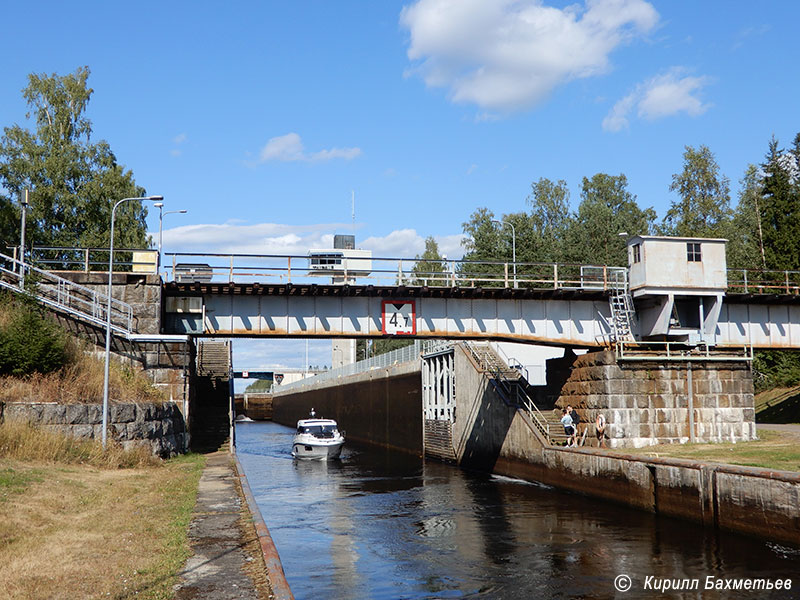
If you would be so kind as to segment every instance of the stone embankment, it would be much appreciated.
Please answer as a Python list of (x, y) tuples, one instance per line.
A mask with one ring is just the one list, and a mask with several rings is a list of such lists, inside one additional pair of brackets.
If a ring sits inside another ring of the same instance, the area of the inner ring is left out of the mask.
[[(186, 451), (188, 440), (184, 418), (176, 404), (172, 403), (139, 405), (131, 403), (109, 405), (109, 437), (121, 443), (123, 447), (149, 446), (154, 454), (166, 458)], [(11, 402), (0, 405), (0, 418), (9, 421), (24, 421), (49, 430), (66, 434), (79, 439), (100, 439), (102, 435), (102, 404), (62, 404), (51, 402)]]

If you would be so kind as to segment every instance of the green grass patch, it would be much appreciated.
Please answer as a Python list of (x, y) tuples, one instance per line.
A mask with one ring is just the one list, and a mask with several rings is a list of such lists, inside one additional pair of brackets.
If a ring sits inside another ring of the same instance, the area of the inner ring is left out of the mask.
[(20, 470), (9, 467), (4, 469), (0, 470), (0, 502), (4, 502), (11, 496), (24, 492), (31, 483), (43, 481), (41, 475), (38, 471), (32, 470)]
[(800, 471), (800, 436), (790, 432), (764, 430), (760, 429), (758, 433), (760, 439), (755, 441), (734, 443), (684, 444), (665, 444), (636, 449), (625, 449), (624, 452), (632, 454), (640, 454), (648, 456), (681, 458), (701, 461), (705, 461), (789, 471)]
[(177, 583), (177, 575), (191, 554), (188, 539), (188, 530), (197, 498), (200, 478), (207, 459), (203, 454), (190, 453), (168, 460), (169, 466), (181, 472), (183, 476), (161, 487), (158, 491), (165, 500), (164, 508), (169, 512), (167, 528), (161, 531), (162, 546), (157, 560), (147, 568), (131, 574), (138, 592), (137, 596), (153, 600), (171, 600), (174, 596), (173, 586)]

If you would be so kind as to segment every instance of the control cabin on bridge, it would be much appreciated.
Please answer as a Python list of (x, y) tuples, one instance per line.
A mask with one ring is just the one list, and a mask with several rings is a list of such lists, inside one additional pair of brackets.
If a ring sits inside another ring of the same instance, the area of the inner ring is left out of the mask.
[(629, 289), (636, 309), (640, 339), (666, 339), (696, 344), (701, 342), (714, 345), (716, 328), (727, 286), (725, 239), (648, 236), (633, 236), (627, 241), (629, 265)]

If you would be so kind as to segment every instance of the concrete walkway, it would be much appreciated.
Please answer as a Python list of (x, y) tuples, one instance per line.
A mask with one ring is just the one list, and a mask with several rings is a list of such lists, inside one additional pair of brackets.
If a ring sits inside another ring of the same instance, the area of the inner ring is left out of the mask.
[[(189, 539), (193, 555), (189, 558), (180, 574), (180, 581), (175, 590), (175, 600), (261, 600), (272, 596), (266, 582), (254, 583), (245, 568), (252, 563), (258, 566), (250, 571), (265, 570), (260, 556), (254, 557), (244, 548), (251, 542), (258, 544), (255, 531), (249, 536), (240, 526), (243, 508), (243, 501), (236, 487), (237, 477), (232, 456), (226, 452), (218, 451), (208, 455), (208, 461), (200, 480), (198, 496), (189, 531)], [(245, 518), (249, 520), (249, 513), (245, 511)]]

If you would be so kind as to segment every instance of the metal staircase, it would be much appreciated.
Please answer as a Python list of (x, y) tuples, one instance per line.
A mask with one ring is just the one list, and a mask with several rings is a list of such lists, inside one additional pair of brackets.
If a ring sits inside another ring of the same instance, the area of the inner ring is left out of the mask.
[(609, 285), (611, 292), (609, 300), (611, 315), (611, 342), (633, 341), (633, 328), (636, 316), (635, 308), (628, 287), (627, 272), (623, 270), (616, 270), (611, 273)]
[(525, 390), (524, 386), (526, 382), (518, 369), (510, 368), (489, 343), (481, 343), (469, 342), (467, 346), (473, 358), (488, 377), (490, 383), (495, 391), (507, 406), (524, 410), (532, 423), (542, 438), (552, 445), (562, 442), (565, 437), (557, 419), (554, 423), (552, 418), (541, 412)]
[[(15, 293), (31, 295), (41, 303), (52, 309), (66, 314), (76, 319), (97, 327), (106, 327), (108, 320), (108, 296), (60, 277), (48, 271), (37, 268), (0, 253), (0, 286)], [(110, 315), (111, 329), (114, 334), (130, 339), (136, 336), (133, 327), (133, 309), (129, 304), (112, 298)]]
[(220, 341), (204, 340), (198, 344), (196, 362), (198, 375), (205, 376), (217, 379), (228, 379), (230, 376), (231, 364), (231, 350), (229, 341)]

